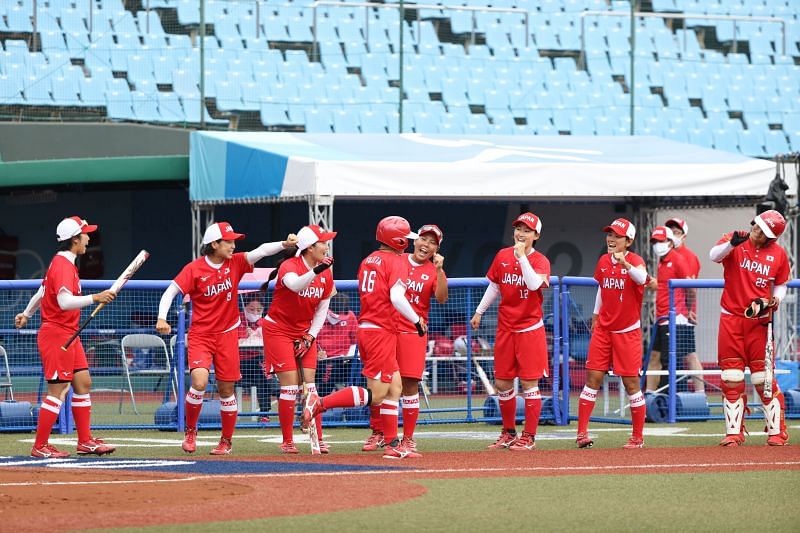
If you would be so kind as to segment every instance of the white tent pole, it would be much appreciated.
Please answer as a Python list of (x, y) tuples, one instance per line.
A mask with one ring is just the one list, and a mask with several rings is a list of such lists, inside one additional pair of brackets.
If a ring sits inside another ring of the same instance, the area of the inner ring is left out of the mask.
[[(328, 230), (333, 229), (333, 209), (334, 195), (314, 195), (308, 197), (309, 215), (309, 224), (316, 224)], [(331, 256), (333, 252), (333, 242), (329, 243)]]

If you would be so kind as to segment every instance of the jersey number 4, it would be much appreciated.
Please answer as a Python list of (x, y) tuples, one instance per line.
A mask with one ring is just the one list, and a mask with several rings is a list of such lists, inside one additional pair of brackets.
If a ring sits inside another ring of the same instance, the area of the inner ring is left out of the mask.
[(363, 273), (360, 292), (369, 293), (373, 292), (374, 288), (376, 275), (376, 271), (364, 271)]

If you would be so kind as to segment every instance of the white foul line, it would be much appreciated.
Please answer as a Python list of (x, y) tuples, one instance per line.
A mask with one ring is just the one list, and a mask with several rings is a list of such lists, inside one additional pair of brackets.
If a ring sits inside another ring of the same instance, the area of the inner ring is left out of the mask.
[[(799, 466), (800, 461), (779, 461), (773, 462), (700, 463), (585, 466), (535, 467), (489, 468), (398, 469), (357, 471), (350, 471), (345, 469), (327, 472), (300, 472), (237, 474), (225, 475), (226, 479), (284, 478), (289, 477), (330, 477), (344, 474), (369, 476), (376, 475), (399, 474), (403, 475), (414, 474), (480, 473), (503, 472), (556, 472), (609, 471), (655, 469), (703, 468), (714, 467), (773, 466)], [(168, 483), (218, 479), (220, 475), (201, 475), (181, 478), (136, 480), (78, 481), (30, 482), (0, 483), (0, 487), (99, 485), (158, 483)]]

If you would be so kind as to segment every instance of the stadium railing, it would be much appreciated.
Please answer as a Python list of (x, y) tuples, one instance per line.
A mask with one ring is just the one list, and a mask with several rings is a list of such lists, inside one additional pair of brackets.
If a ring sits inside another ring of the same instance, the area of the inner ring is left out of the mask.
[[(183, 431), (183, 396), (188, 387), (185, 336), (190, 320), (190, 306), (176, 300), (168, 316), (174, 332), (163, 338), (173, 361), (165, 368), (161, 356), (146, 349), (123, 350), (121, 339), (130, 334), (153, 334), (160, 296), (170, 282), (165, 280), (131, 280), (115, 301), (101, 311), (81, 336), (93, 379), (93, 427), (97, 429), (155, 429)], [(472, 331), (468, 323), (488, 283), (485, 278), (449, 279), (450, 298), (444, 306), (432, 301), (429, 325), (429, 347), (421, 396), (420, 424), (464, 422), (500, 423), (496, 397), (487, 394), (485, 383), (494, 383), (492, 354), (497, 318), (496, 304), (485, 314), (480, 329)], [(46, 389), (35, 339), (41, 319), (38, 311), (25, 328), (18, 330), (13, 327), (13, 317), (21, 311), (40, 284), (39, 280), (0, 280), (0, 324), (0, 343), (8, 352), (15, 402), (0, 402), (0, 431), (26, 431), (34, 428), (38, 406)], [(567, 424), (561, 410), (561, 370), (560, 285), (557, 277), (552, 277), (543, 302), (546, 334), (553, 364), (551, 376), (539, 381), (545, 400), (542, 423)], [(323, 358), (318, 366), (317, 385), (322, 390), (352, 383), (363, 384), (357, 354), (353, 356)], [(245, 410), (249, 402), (241, 402), (238, 427), (277, 427), (277, 413), (271, 409)], [(367, 409), (326, 413), (325, 426), (365, 426), (368, 422)], [(219, 418), (212, 374), (200, 423), (201, 428), (219, 427)], [(338, 291), (348, 295), (351, 310), (358, 315), (357, 281), (336, 281)], [(111, 282), (103, 280), (82, 280), (82, 289), (89, 294), (110, 287)], [(68, 395), (58, 427), (61, 432), (72, 432)], [(261, 287), (259, 282), (241, 282), (240, 297)], [(269, 290), (262, 298), (267, 311), (271, 295)], [(240, 396), (250, 394), (250, 387), (239, 392)], [(83, 310), (82, 319), (91, 311), (91, 307)], [(486, 381), (481, 380), (479, 369), (485, 373)], [(517, 417), (524, 416), (521, 405)], [(178, 390), (177, 402), (173, 390)]]

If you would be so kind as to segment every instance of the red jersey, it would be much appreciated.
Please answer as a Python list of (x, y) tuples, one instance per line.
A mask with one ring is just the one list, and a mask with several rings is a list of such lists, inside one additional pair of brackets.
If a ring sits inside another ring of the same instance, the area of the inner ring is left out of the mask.
[[(656, 318), (668, 317), (669, 311), (669, 280), (674, 279), (684, 279), (689, 277), (690, 270), (682, 256), (678, 253), (676, 249), (672, 249), (660, 259), (657, 273), (658, 285), (656, 297)], [(688, 310), (686, 304), (686, 291), (683, 289), (675, 289), (675, 297), (676, 315), (681, 315), (688, 318)], [(659, 321), (659, 323), (666, 323), (666, 321)]]
[(687, 277), (698, 278), (701, 268), (700, 262), (697, 255), (684, 244), (681, 247), (673, 249), (684, 259), (688, 272)]
[(350, 311), (342, 315), (337, 315), (329, 311), (325, 322), (316, 339), (318, 348), (324, 350), (328, 357), (343, 356), (348, 354), (351, 346), (356, 344), (357, 319), (354, 313)]
[(61, 310), (57, 300), (57, 295), (63, 288), (76, 296), (81, 296), (80, 282), (76, 265), (63, 255), (57, 253), (53, 259), (42, 282), (44, 293), (40, 305), (42, 322), (51, 324), (75, 331), (78, 327), (81, 313), (80, 309), (70, 310)]
[[(686, 278), (699, 278), (699, 274), (701, 269), (699, 258), (695, 253), (684, 244), (679, 248), (675, 249), (683, 258), (685, 260), (689, 273)], [(697, 314), (697, 299), (695, 299), (690, 310)]]
[(405, 281), (409, 270), (409, 263), (403, 255), (387, 251), (379, 250), (374, 252), (362, 261), (358, 271), (359, 292), (361, 307), (359, 318), (359, 324), (370, 323), (390, 332), (397, 332), (398, 314), (390, 300), (390, 290), (398, 280)]
[[(598, 261), (593, 278), (598, 281), (601, 293), (601, 305), (598, 318), (597, 325), (611, 332), (619, 332), (630, 328), (640, 322), (644, 285), (639, 285), (632, 279), (624, 266), (613, 259), (612, 254), (605, 253)], [(625, 257), (627, 262), (636, 267), (644, 266), (643, 258), (632, 252), (627, 252)]]
[[(512, 247), (500, 249), (495, 257), (486, 275), (489, 280), (499, 286), (501, 298), (498, 314), (498, 330), (515, 332), (527, 329), (541, 321), (543, 317), (542, 307), (544, 283), (537, 291), (530, 291), (526, 286), (524, 281), (521, 267)], [(534, 271), (549, 278), (550, 274), (550, 262), (544, 255), (534, 249), (527, 257)]]
[[(745, 309), (756, 298), (771, 298), (771, 285), (783, 285), (789, 280), (790, 270), (788, 258), (784, 249), (774, 241), (761, 248), (756, 248), (750, 239), (747, 240), (735, 248), (721, 261), (724, 271), (724, 287), (721, 298), (721, 305), (722, 309), (733, 315), (742, 316)], [(730, 232), (716, 244), (721, 244), (730, 239)]]
[[(431, 303), (431, 299), (435, 294), (438, 287), (438, 276), (436, 268), (433, 263), (429, 261), (421, 265), (415, 262), (412, 258), (412, 254), (403, 254), (408, 261), (409, 269), (406, 281), (406, 297), (410, 303), (415, 312), (427, 322)], [(402, 332), (416, 333), (416, 327), (412, 324), (404, 317), (398, 314), (399, 318), (398, 330)]]
[(313, 317), (320, 302), (330, 297), (334, 286), (332, 274), (332, 269), (328, 268), (320, 274), (314, 277), (310, 284), (299, 292), (294, 292), (284, 284), (283, 279), (289, 273), (294, 273), (300, 277), (311, 270), (302, 257), (296, 256), (283, 262), (279, 268), (272, 300), (265, 320), (274, 322), (279, 330), (289, 336), (298, 338), (309, 331)]
[(245, 253), (235, 253), (230, 260), (226, 260), (217, 268), (210, 265), (205, 256), (199, 258), (187, 264), (173, 280), (183, 294), (190, 297), (192, 304), (191, 328), (197, 333), (222, 333), (239, 325), (238, 296), (238, 285), (244, 274), (253, 271), (253, 266), (247, 262)]

